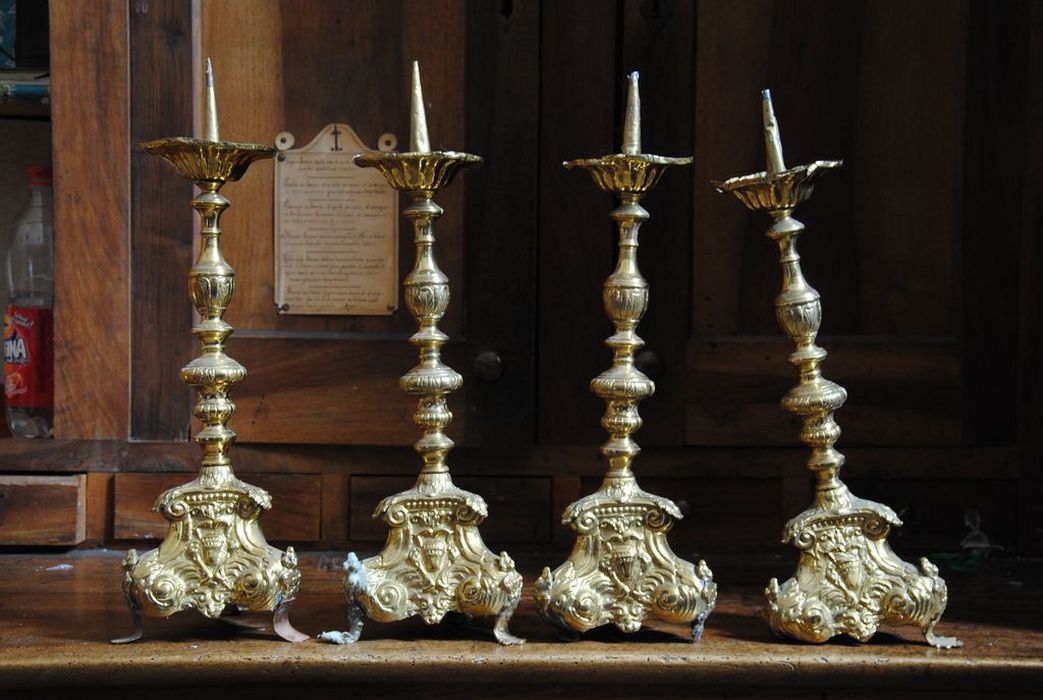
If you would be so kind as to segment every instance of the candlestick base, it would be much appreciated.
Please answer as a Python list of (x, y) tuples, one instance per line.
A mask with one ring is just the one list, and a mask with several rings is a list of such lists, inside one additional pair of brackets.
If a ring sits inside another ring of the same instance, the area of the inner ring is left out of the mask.
[(160, 547), (140, 555), (131, 549), (124, 560), (123, 590), (135, 622), (135, 634), (112, 641), (118, 643), (136, 641), (142, 634), (141, 614), (164, 618), (191, 607), (208, 618), (218, 618), (229, 610), (274, 611), (273, 627), (279, 636), (289, 641), (302, 641), (308, 637), (294, 629), (288, 620), (288, 610), (298, 590), (300, 578), (295, 551), (290, 548), (283, 552), (267, 544), (257, 520), (271, 505), (270, 496), (263, 490), (230, 477), (223, 480), (205, 480), (201, 477), (185, 485), (169, 490), (160, 496), (155, 506), (170, 523), (167, 536)]
[(853, 496), (842, 483), (836, 489), (818, 492), (815, 505), (788, 522), (783, 533), (783, 543), (791, 542), (802, 552), (795, 575), (781, 585), (773, 578), (766, 589), (767, 604), (765, 615), (774, 633), (812, 642), (822, 642), (843, 633), (863, 642), (868, 641), (882, 624), (920, 626), (929, 645), (942, 648), (960, 647), (963, 643), (954, 637), (935, 636), (934, 628), (947, 606), (947, 588), (935, 565), (921, 557), (919, 569), (901, 559), (892, 551), (886, 539), (892, 527), (901, 525), (899, 518), (887, 506)]
[[(841, 165), (841, 161), (818, 161), (772, 174), (763, 172), (715, 183), (719, 191), (732, 193), (750, 210), (767, 213), (773, 221), (766, 235), (778, 244), (783, 275), (783, 289), (775, 301), (777, 321), (797, 347), (787, 360), (799, 370), (800, 382), (783, 397), (782, 407), (803, 419), (801, 438), (812, 450), (807, 466), (818, 478), (814, 505), (787, 523), (783, 532), (783, 543), (791, 542), (802, 552), (794, 577), (780, 585), (773, 577), (766, 589), (765, 617), (774, 633), (812, 642), (822, 642), (843, 633), (865, 643), (883, 623), (920, 626), (930, 645), (945, 648), (963, 646), (955, 637), (937, 637), (933, 631), (947, 605), (947, 589), (935, 566), (922, 557), (919, 570), (897, 557), (886, 541), (891, 528), (902, 523), (889, 507), (853, 496), (838, 475), (846, 459), (833, 447), (841, 433), (833, 415), (847, 400), (846, 390), (822, 376), (821, 366), (828, 353), (815, 344), (822, 317), (820, 295), (804, 278), (795, 243), (804, 226), (790, 215), (795, 207), (809, 198), (818, 175)], [(781, 145), (774, 146), (774, 161), (781, 162)]]
[(453, 486), (448, 474), (422, 474), (415, 488), (384, 498), (373, 516), (383, 518), (389, 529), (386, 547), (380, 555), (361, 561), (351, 552), (345, 562), (345, 591), (349, 608), (349, 631), (340, 635), (324, 634), (324, 638), (340, 643), (351, 643), (359, 638), (363, 624), (363, 612), (378, 622), (392, 622), (419, 615), (427, 625), (439, 623), (449, 612), (478, 617), (495, 616), (494, 635), (502, 645), (518, 644), (526, 641), (508, 632), (508, 624), (521, 599), (522, 579), (508, 553), (493, 554), (482, 541), (478, 527), (487, 516), (487, 505), (481, 497)]
[(549, 621), (568, 630), (580, 633), (610, 623), (626, 633), (637, 632), (647, 618), (654, 617), (666, 622), (692, 625), (691, 641), (699, 641), (706, 619), (715, 606), (717, 591), (710, 569), (701, 559), (696, 566), (677, 557), (670, 548), (666, 535), (682, 514), (671, 500), (642, 491), (632, 475), (623, 477), (608, 476), (598, 491), (570, 504), (561, 520), (578, 534), (569, 560), (552, 572), (546, 567), (534, 586), (539, 613)]

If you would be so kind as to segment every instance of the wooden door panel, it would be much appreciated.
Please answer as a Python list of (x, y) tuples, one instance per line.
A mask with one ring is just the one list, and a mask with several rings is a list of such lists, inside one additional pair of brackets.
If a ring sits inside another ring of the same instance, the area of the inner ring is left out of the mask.
[[(416, 364), (415, 349), (402, 338), (347, 341), (318, 337), (245, 337), (229, 343), (229, 352), (248, 369), (248, 377), (236, 390), (237, 414), (231, 424), (242, 442), (291, 443), (410, 444), (420, 437), (421, 431), (411, 421), (417, 402), (398, 387), (398, 377)], [(466, 433), (468, 417), (461, 391), (449, 396), (449, 407), (455, 418), (445, 431), (455, 440)], [(459, 342), (445, 346), (444, 360), (453, 367), (463, 364), (464, 349)]]
[(852, 3), (701, 3), (697, 15), (695, 233), (692, 294), (692, 339), (688, 350), (687, 439), (690, 444), (787, 444), (797, 440), (798, 426), (777, 404), (796, 379), (796, 370), (785, 361), (790, 343), (777, 327), (773, 303), (781, 285), (776, 246), (763, 235), (769, 220), (710, 188), (706, 182), (765, 169), (759, 90), (771, 87), (789, 167), (824, 158), (844, 158), (844, 167), (823, 177), (813, 197), (794, 213), (808, 227), (798, 244), (807, 279), (823, 296), (823, 332), (844, 339), (821, 341), (830, 354), (823, 373), (849, 389), (850, 400), (838, 416), (845, 444), (888, 445), (957, 445), (963, 438), (960, 284), (963, 115), (966, 86), (967, 5), (936, 2), (906, 8), (874, 0)]
[[(846, 445), (911, 445), (934, 446), (961, 444), (960, 360), (959, 347), (954, 341), (904, 338), (866, 339), (854, 338), (834, 339), (826, 338), (820, 341), (830, 354), (823, 366), (823, 374), (848, 389), (848, 402), (835, 416), (843, 432), (839, 447)], [(689, 343), (688, 412), (688, 442), (707, 445), (797, 445), (801, 422), (779, 406), (783, 395), (798, 382), (796, 372), (786, 359), (793, 349), (789, 339), (730, 336), (700, 339)]]

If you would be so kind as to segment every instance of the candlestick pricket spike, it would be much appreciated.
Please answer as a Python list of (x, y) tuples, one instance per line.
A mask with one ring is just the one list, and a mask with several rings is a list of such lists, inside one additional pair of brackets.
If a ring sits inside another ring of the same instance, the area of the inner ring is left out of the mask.
[(189, 275), (189, 294), (201, 320), (191, 330), (201, 343), (202, 353), (182, 369), (181, 378), (199, 393), (193, 413), (203, 426), (194, 438), (204, 451), (197, 479), (163, 493), (153, 506), (170, 522), (167, 535), (160, 547), (140, 555), (130, 549), (124, 561), (123, 589), (134, 618), (135, 632), (113, 643), (131, 642), (142, 637), (142, 614), (165, 617), (190, 607), (211, 618), (239, 610), (274, 611), (274, 630), (281, 638), (296, 642), (309, 639), (291, 626), (287, 613), (299, 588), (300, 574), (292, 547), (283, 552), (267, 544), (257, 520), (273, 503), (268, 492), (236, 479), (228, 453), (236, 434), (225, 425), (236, 409), (228, 390), (247, 376), (245, 368), (224, 353), (224, 343), (234, 329), (222, 318), (235, 290), (235, 272), (222, 256), (220, 218), (230, 201), (218, 192), (226, 182), (239, 180), (254, 160), (271, 157), (275, 150), (263, 145), (220, 141), (212, 70), (208, 58), (204, 99), (204, 139), (173, 137), (142, 143), (141, 148), (168, 161), (182, 176), (193, 181), (202, 192), (191, 201), (201, 220), (200, 254)]
[(812, 450), (807, 466), (817, 477), (814, 505), (785, 524), (782, 543), (792, 542), (801, 552), (795, 576), (780, 586), (774, 577), (767, 585), (765, 615), (774, 633), (817, 643), (843, 633), (866, 642), (882, 623), (918, 625), (931, 646), (947, 648), (963, 645), (957, 638), (937, 636), (933, 631), (947, 604), (947, 586), (932, 563), (921, 557), (919, 570), (898, 558), (886, 541), (891, 528), (902, 524), (892, 509), (884, 505), (855, 497), (838, 476), (845, 459), (833, 446), (841, 432), (832, 415), (846, 402), (847, 391), (822, 376), (820, 366), (828, 353), (815, 343), (821, 320), (820, 294), (804, 280), (795, 241), (805, 226), (791, 216), (795, 207), (810, 197), (818, 174), (841, 165), (841, 161), (819, 161), (787, 170), (784, 166), (780, 134), (768, 90), (764, 90), (762, 100), (768, 171), (714, 183), (720, 192), (730, 192), (751, 210), (767, 212), (773, 221), (766, 234), (779, 245), (784, 287), (775, 302), (778, 322), (797, 347), (788, 359), (799, 371), (800, 381), (782, 400), (783, 407), (803, 419), (801, 438)]
[(487, 505), (481, 497), (454, 486), (445, 458), (455, 444), (443, 431), (453, 417), (446, 404), (446, 395), (462, 386), (462, 376), (441, 362), (440, 349), (449, 338), (436, 327), (450, 303), (449, 281), (434, 259), (434, 222), (443, 212), (432, 197), (451, 180), (458, 170), (480, 164), (482, 158), (466, 153), (430, 150), (418, 65), (413, 62), (410, 153), (368, 153), (354, 156), (357, 166), (378, 168), (394, 189), (408, 193), (412, 201), (402, 214), (413, 222), (416, 251), (415, 265), (404, 281), (406, 303), (420, 328), (409, 340), (419, 351), (419, 364), (401, 377), (400, 387), (419, 401), (413, 420), (424, 432), (414, 447), (424, 462), (413, 488), (381, 500), (373, 516), (382, 518), (390, 529), (383, 553), (361, 562), (353, 552), (347, 556), (345, 585), (351, 628), (346, 632), (324, 632), (322, 638), (341, 644), (358, 640), (363, 624), (362, 612), (383, 623), (420, 615), (426, 624), (435, 624), (451, 611), (473, 616), (496, 616), (494, 635), (501, 644), (516, 644), (526, 641), (511, 634), (507, 627), (521, 597), (522, 579), (506, 551), (496, 556), (483, 543), (478, 527), (487, 516)]
[(590, 382), (590, 390), (606, 402), (606, 411), (600, 423), (610, 437), (600, 450), (610, 465), (599, 490), (569, 505), (561, 519), (578, 534), (570, 559), (553, 571), (546, 567), (536, 583), (536, 599), (541, 616), (574, 635), (611, 622), (624, 632), (636, 632), (650, 615), (672, 623), (692, 625), (692, 641), (699, 640), (705, 620), (716, 603), (717, 590), (709, 567), (701, 560), (696, 566), (675, 556), (665, 539), (674, 522), (683, 516), (672, 500), (645, 492), (638, 485), (630, 465), (641, 450), (630, 436), (643, 424), (637, 409), (638, 402), (654, 393), (655, 383), (634, 366), (633, 355), (645, 343), (635, 332), (648, 304), (648, 285), (637, 266), (638, 229), (650, 216), (638, 201), (656, 185), (667, 166), (691, 164), (692, 158), (671, 158), (641, 153), (640, 112), (637, 72), (630, 74), (622, 153), (564, 163), (565, 168), (581, 167), (589, 171), (599, 189), (617, 194), (621, 205), (610, 213), (619, 228), (619, 255), (616, 267), (604, 284), (603, 303), (616, 331), (605, 342), (613, 354), (612, 366)]

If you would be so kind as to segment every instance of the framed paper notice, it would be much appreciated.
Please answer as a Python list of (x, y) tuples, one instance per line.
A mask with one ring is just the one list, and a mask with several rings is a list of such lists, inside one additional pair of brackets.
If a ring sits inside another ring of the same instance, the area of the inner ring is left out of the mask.
[[(274, 303), (281, 314), (391, 315), (398, 307), (398, 193), (389, 187), (379, 170), (359, 168), (351, 161), (354, 154), (370, 151), (347, 124), (329, 124), (306, 146), (293, 150), (294, 137), (285, 131), (276, 137), (274, 235)], [(381, 136), (381, 150), (391, 150), (396, 146), (394, 135)]]

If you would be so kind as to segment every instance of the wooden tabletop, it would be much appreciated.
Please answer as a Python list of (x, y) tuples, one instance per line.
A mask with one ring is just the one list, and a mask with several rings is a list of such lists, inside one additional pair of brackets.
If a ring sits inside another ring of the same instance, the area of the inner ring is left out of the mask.
[[(143, 640), (118, 647), (107, 640), (130, 632), (131, 621), (119, 588), (121, 552), (87, 552), (65, 554), (0, 556), (0, 686), (38, 697), (41, 687), (69, 697), (122, 696), (147, 687), (149, 696), (230, 697), (241, 691), (255, 697), (280, 697), (307, 690), (307, 697), (344, 697), (349, 690), (373, 697), (416, 696), (418, 688), (503, 697), (528, 695), (622, 697), (690, 697), (703, 693), (713, 697), (734, 697), (737, 691), (781, 697), (851, 697), (862, 692), (879, 697), (882, 688), (903, 697), (916, 693), (974, 697), (1004, 693), (1033, 695), (1043, 690), (1043, 611), (1038, 562), (993, 562), (977, 572), (949, 573), (951, 607), (938, 631), (964, 639), (963, 649), (939, 650), (927, 647), (916, 628), (900, 628), (880, 633), (868, 644), (837, 640), (819, 646), (776, 640), (759, 616), (762, 586), (732, 585), (721, 579), (721, 596), (700, 643), (688, 643), (684, 629), (654, 624), (631, 636), (606, 628), (589, 633), (577, 642), (565, 642), (538, 617), (529, 591), (514, 619), (511, 630), (530, 641), (521, 647), (501, 647), (493, 641), (487, 622), (427, 627), (415, 619), (392, 625), (368, 623), (358, 644), (342, 646), (313, 641), (293, 645), (266, 634), (184, 612), (166, 620), (146, 619)], [(297, 628), (312, 635), (347, 626), (338, 555), (302, 555), (302, 593), (290, 617)], [(262, 623), (265, 617), (249, 615), (248, 620)]]

